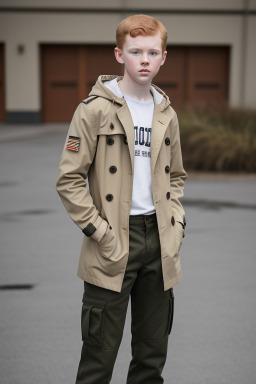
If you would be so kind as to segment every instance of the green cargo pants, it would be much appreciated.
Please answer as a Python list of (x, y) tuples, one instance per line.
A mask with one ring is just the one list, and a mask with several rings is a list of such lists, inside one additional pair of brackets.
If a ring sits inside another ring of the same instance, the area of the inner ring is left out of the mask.
[(82, 336), (83, 344), (80, 363), (78, 369), (76, 384), (106, 384), (110, 383), (111, 378), (118, 351), (122, 338), (128, 303), (131, 295), (131, 308), (132, 356), (127, 377), (126, 384), (159, 384), (164, 382), (161, 374), (166, 360), (167, 353), (168, 339), (172, 326), (174, 304), (173, 289), (164, 292), (159, 238), (156, 218), (155, 214), (149, 215), (130, 216), (129, 256), (121, 292), (115, 292), (85, 282), (82, 311)]

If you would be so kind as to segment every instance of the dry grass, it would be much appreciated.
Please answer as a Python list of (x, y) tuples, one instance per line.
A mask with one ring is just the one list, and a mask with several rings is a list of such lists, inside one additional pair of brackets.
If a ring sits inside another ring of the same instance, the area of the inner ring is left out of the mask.
[(251, 111), (228, 109), (208, 109), (187, 107), (178, 113), (179, 117), (183, 157), (184, 165), (185, 169), (192, 170), (228, 172), (256, 172), (256, 111)]

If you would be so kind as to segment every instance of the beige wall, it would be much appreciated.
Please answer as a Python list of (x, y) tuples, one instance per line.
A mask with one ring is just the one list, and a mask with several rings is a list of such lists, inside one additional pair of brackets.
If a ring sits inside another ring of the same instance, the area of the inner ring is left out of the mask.
[(94, 1), (88, 0), (31, 0), (0, 0), (0, 6), (11, 7), (22, 7), (27, 8), (31, 7), (36, 8), (64, 8), (62, 7), (69, 8), (110, 8), (119, 7), (123, 4), (123, 0), (92, 0)]
[[(0, 41), (5, 43), (6, 65), (6, 111), (40, 111), (41, 107), (40, 92), (40, 43), (69, 43), (73, 44), (100, 43), (113, 43), (115, 36), (115, 27), (128, 13), (89, 13), (83, 12), (79, 13), (19, 12), (2, 12), (0, 16)], [(256, 65), (256, 50), (254, 40), (256, 29), (256, 15), (248, 16), (247, 41), (247, 50), (243, 46), (243, 15), (200, 15), (178, 14), (153, 14), (164, 23), (167, 28), (169, 36), (168, 44), (215, 45), (223, 44), (231, 46), (230, 87), (230, 104), (234, 106), (240, 106), (243, 98), (248, 107), (256, 107), (256, 78), (254, 74)], [(204, 4), (204, 8), (211, 7), (227, 8), (232, 2), (232, 9), (237, 9), (243, 6), (244, 2), (240, 0), (212, 1), (198, 1), (193, 2), (195, 8)], [(43, 1), (28, 1), (0, 0), (0, 7), (7, 4), (11, 6), (24, 5), (40, 5)], [(109, 4), (120, 7), (125, 2), (131, 6), (140, 4), (139, 0), (120, 1), (112, 0)], [(179, 8), (188, 7), (192, 2), (183, 0), (170, 2), (174, 8), (179, 4)], [(71, 1), (55, 1), (50, 4), (69, 6)], [(170, 1), (158, 0), (158, 8), (167, 7)], [(87, 4), (87, 2), (77, 0), (71, 3), (73, 7)], [(103, 0), (95, 0), (93, 3), (94, 7), (102, 5), (107, 6)], [(26, 48), (23, 54), (17, 53), (17, 48), (20, 43)], [(49, 6), (51, 1), (46, 0), (43, 4)], [(150, 0), (146, 4), (151, 5), (156, 1)], [(244, 97), (241, 96), (241, 91), (244, 85)], [(255, 6), (256, 1), (251, 1), (250, 5)], [(245, 72), (241, 71), (244, 64)]]
[[(198, 9), (238, 10), (243, 8), (245, 1), (243, 0), (191, 0), (139, 0), (94, 0), (93, 2), (90, 0), (43, 0), (0, 0), (0, 6), (13, 7), (36, 7), (40, 8), (45, 7), (52, 7), (59, 8), (63, 7), (70, 8), (100, 8), (98, 7), (107, 8), (118, 8), (123, 7), (137, 9), (162, 9), (160, 8), (169, 9)], [(249, 0), (248, 2), (250, 7), (255, 5), (255, 0)]]

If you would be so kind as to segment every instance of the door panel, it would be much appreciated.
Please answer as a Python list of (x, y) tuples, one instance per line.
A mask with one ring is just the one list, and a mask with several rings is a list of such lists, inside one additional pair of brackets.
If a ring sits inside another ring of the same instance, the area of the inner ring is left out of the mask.
[(168, 52), (166, 60), (164, 64), (155, 78), (154, 77), (153, 83), (157, 85), (169, 96), (171, 103), (174, 108), (181, 106), (184, 102), (186, 96), (185, 93), (186, 78), (185, 75), (185, 57), (186, 51), (184, 47), (168, 47)]
[(226, 104), (228, 97), (228, 80), (229, 52), (226, 47), (192, 47), (188, 49), (188, 83), (187, 87), (188, 91), (188, 102), (192, 104), (221, 105)]
[(101, 75), (123, 75), (123, 65), (119, 64), (116, 60), (114, 54), (114, 46), (103, 46), (99, 45), (97, 46), (87, 46), (87, 81), (88, 91), (90, 91), (92, 87), (95, 83), (97, 79)]
[(53, 122), (58, 121), (62, 122), (71, 120), (73, 113), (79, 102), (79, 83), (78, 50), (76, 46), (53, 45), (51, 46), (42, 46), (42, 89), (43, 93), (42, 98), (43, 116), (43, 121)]

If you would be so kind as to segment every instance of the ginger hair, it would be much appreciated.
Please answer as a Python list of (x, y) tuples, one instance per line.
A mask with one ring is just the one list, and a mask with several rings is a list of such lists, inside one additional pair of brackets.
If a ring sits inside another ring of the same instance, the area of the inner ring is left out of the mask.
[(154, 18), (148, 15), (138, 14), (140, 15), (133, 15), (128, 17), (121, 21), (117, 27), (116, 32), (116, 46), (120, 49), (122, 49), (127, 35), (130, 35), (131, 37), (135, 37), (139, 35), (147, 36), (150, 35), (156, 35), (159, 30), (161, 37), (162, 45), (162, 52), (166, 51), (167, 39), (167, 30), (161, 22)]

